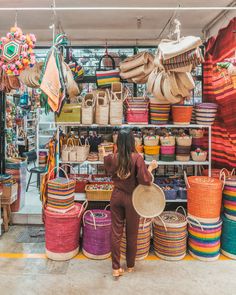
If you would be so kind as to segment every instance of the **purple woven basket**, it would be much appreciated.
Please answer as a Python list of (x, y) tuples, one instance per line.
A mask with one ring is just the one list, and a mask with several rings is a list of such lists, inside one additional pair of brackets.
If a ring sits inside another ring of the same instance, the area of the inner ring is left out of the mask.
[(89, 210), (84, 213), (83, 220), (83, 239), (82, 248), (83, 254), (89, 258), (94, 259), (104, 259), (108, 258), (111, 254), (111, 215), (110, 211), (106, 210), (101, 210), (98, 209), (94, 210)]

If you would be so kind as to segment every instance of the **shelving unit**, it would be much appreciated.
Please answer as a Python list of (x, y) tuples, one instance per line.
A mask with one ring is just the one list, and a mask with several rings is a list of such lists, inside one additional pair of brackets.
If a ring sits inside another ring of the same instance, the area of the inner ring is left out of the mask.
[[(188, 162), (176, 161), (169, 162), (163, 161), (158, 161), (158, 165), (169, 166), (194, 166), (195, 175), (197, 171), (198, 166), (208, 166), (209, 176), (211, 176), (211, 126), (207, 125), (199, 125), (195, 124), (185, 125), (177, 125), (169, 124), (163, 125), (141, 124), (139, 125), (123, 124), (119, 126), (105, 125), (99, 125), (95, 124), (89, 125), (83, 125), (78, 123), (56, 122), (57, 130), (57, 141), (59, 145), (59, 131), (60, 127), (72, 127), (87, 128), (91, 129), (96, 128), (115, 128), (113, 129), (127, 128), (127, 127), (135, 129), (148, 128), (177, 128), (175, 129), (183, 128), (187, 129), (194, 128), (201, 128), (208, 129), (208, 160), (204, 162), (186, 161)], [(78, 165), (79, 168), (81, 164), (88, 167), (95, 165), (101, 165), (104, 163), (100, 161), (85, 161), (81, 163), (77, 162), (63, 162), (59, 159), (58, 164), (63, 164)], [(75, 201), (84, 201), (86, 198), (86, 194), (77, 193), (75, 196)], [(182, 203), (187, 202), (187, 200), (181, 199), (176, 199), (174, 200), (165, 200), (169, 203)], [(148, 165), (151, 162), (146, 161), (144, 162)], [(58, 151), (59, 147), (58, 145)]]

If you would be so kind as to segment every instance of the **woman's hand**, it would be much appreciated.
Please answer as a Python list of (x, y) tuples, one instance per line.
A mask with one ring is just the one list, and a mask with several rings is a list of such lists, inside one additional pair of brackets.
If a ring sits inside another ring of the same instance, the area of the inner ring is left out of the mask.
[(156, 160), (153, 160), (150, 164), (148, 168), (148, 171), (151, 172), (157, 168), (158, 166), (158, 164)]

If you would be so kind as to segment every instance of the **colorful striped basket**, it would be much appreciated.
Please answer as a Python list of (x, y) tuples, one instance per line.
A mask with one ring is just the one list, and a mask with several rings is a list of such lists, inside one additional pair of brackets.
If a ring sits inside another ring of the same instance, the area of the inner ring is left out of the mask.
[(188, 231), (188, 247), (190, 255), (200, 260), (205, 261), (214, 261), (218, 259), (220, 255), (220, 242), (222, 227), (222, 219), (219, 220), (215, 223), (209, 224), (201, 223), (194, 219), (188, 218), (188, 224), (189, 222)]
[(232, 220), (236, 221), (236, 176), (228, 176), (227, 178), (226, 176), (225, 184), (223, 192), (223, 203), (224, 213), (227, 218)]
[(187, 201), (188, 215), (196, 219), (201, 222), (206, 223), (212, 223), (217, 222), (220, 218), (221, 207), (222, 199), (222, 192), (223, 186), (222, 182), (218, 179), (213, 178), (205, 176), (191, 176), (187, 178), (185, 172), (185, 178), (187, 189)]
[(45, 240), (46, 256), (50, 259), (60, 261), (68, 260), (75, 256), (79, 251), (79, 242), (81, 222), (82, 216), (85, 209), (87, 205), (87, 201), (82, 205), (78, 203), (74, 207), (74, 208), (64, 214), (62, 213), (53, 212), (47, 209), (44, 210), (45, 232)]
[(202, 103), (197, 105), (195, 110), (196, 118), (196, 123), (201, 125), (202, 124), (207, 125), (211, 125), (214, 123), (216, 114), (217, 112), (218, 105), (214, 103)]
[[(148, 256), (150, 248), (151, 232), (152, 223), (151, 219), (140, 218), (138, 233), (137, 242), (137, 247), (136, 260), (142, 260), (146, 258)], [(125, 226), (124, 228), (123, 235), (121, 243), (121, 257), (125, 259), (126, 257), (126, 244), (127, 246), (126, 239), (126, 235)]]
[(47, 201), (46, 205), (47, 209), (55, 212), (64, 213), (70, 210), (74, 207), (74, 199), (75, 185), (76, 183), (75, 179), (69, 179), (67, 173), (60, 167), (59, 166), (58, 172), (61, 170), (67, 178), (55, 176), (57, 177), (51, 180), (50, 181), (50, 176), (54, 169), (53, 170), (49, 172), (49, 179), (47, 185)]
[(82, 248), (83, 254), (89, 258), (94, 259), (104, 259), (108, 258), (111, 254), (111, 212), (107, 210), (102, 210), (96, 209), (94, 210), (89, 210), (84, 213), (83, 220), (83, 244)]
[(153, 124), (160, 125), (167, 124), (169, 120), (170, 109), (170, 105), (168, 104), (162, 104), (152, 103), (151, 101), (150, 106), (150, 123)]
[(222, 254), (232, 259), (236, 259), (236, 221), (229, 219), (225, 216), (223, 214), (222, 218), (223, 222), (222, 232), (221, 243), (221, 250)]
[(187, 242), (187, 222), (185, 216), (177, 212), (168, 211), (164, 211), (159, 217), (155, 218), (153, 230), (154, 230), (154, 250), (156, 255), (162, 259), (166, 260), (175, 261), (180, 260), (184, 258), (186, 254)]

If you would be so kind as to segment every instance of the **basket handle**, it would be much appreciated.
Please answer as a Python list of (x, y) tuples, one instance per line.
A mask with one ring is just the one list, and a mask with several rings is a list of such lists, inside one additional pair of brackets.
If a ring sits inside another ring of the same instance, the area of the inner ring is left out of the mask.
[(231, 172), (231, 176), (235, 175), (235, 173), (236, 169), (234, 167)]
[(186, 219), (187, 215), (185, 208), (182, 206), (178, 206), (175, 211), (178, 212), (179, 209), (183, 209), (182, 210), (184, 214), (184, 215)]
[[(58, 173), (60, 169), (64, 174), (69, 184), (69, 179), (68, 175), (65, 170), (60, 167), (58, 167), (58, 171), (57, 171), (56, 176)], [(48, 173), (48, 179), (50, 179), (51, 173), (56, 169), (57, 169), (57, 167), (55, 167), (49, 172)]]
[(66, 164), (62, 164), (61, 167), (62, 168), (63, 167), (67, 167), (73, 170), (74, 174), (74, 179), (76, 182), (76, 172), (73, 166), (65, 163)]
[[(204, 230), (201, 223), (195, 218), (191, 216), (191, 219), (195, 221), (201, 228), (202, 231), (204, 231)], [(189, 216), (187, 216), (186, 219), (188, 224), (192, 227), (192, 224)]]
[(86, 210), (88, 205), (88, 200), (85, 200), (82, 205), (79, 212), (78, 217), (79, 218), (82, 213), (82, 212)]
[(91, 215), (92, 216), (95, 230), (96, 230), (96, 222), (95, 217), (92, 211), (90, 210), (88, 210), (84, 213), (83, 218), (83, 223), (85, 226), (85, 219), (84, 221), (85, 216), (89, 211)]
[[(144, 218), (143, 223), (143, 228), (142, 228), (144, 231), (144, 227), (146, 223), (147, 219), (148, 218)], [(153, 220), (154, 219), (151, 219), (151, 223)]]
[(105, 206), (104, 210), (107, 210), (108, 207), (110, 207), (110, 204), (109, 204)]
[(162, 222), (162, 223), (164, 227), (166, 232), (167, 232), (167, 228), (165, 223), (161, 217), (159, 216), (155, 217), (160, 219), (159, 220)]
[(67, 145), (66, 143), (67, 147), (69, 143), (72, 142), (72, 150), (74, 148), (75, 144), (74, 143), (74, 139), (70, 137), (70, 138), (67, 139)]
[(186, 171), (184, 171), (184, 177), (185, 183), (188, 188), (190, 188), (190, 186), (187, 176)]
[[(219, 179), (222, 181), (223, 181), (222, 190), (223, 192), (226, 180), (226, 175), (223, 171), (223, 173), (220, 173), (220, 175)], [(223, 180), (222, 179), (223, 177)]]

